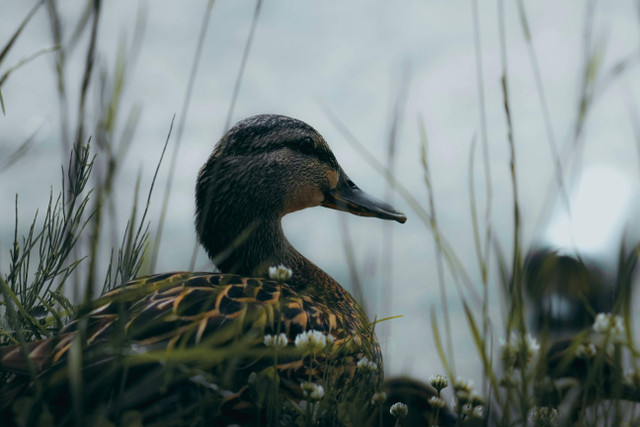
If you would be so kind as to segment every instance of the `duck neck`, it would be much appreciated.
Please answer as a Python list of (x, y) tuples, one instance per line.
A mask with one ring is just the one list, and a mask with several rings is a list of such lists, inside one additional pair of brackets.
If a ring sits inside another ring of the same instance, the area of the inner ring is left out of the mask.
[(264, 218), (255, 217), (245, 221), (239, 221), (235, 224), (225, 224), (211, 234), (212, 238), (208, 242), (209, 255), (222, 272), (258, 277), (267, 277), (269, 266), (282, 265), (292, 270), (292, 278), (286, 282), (298, 290), (305, 289), (311, 285), (314, 289), (331, 288), (342, 288), (334, 279), (302, 255), (289, 243), (284, 234), (280, 217)]

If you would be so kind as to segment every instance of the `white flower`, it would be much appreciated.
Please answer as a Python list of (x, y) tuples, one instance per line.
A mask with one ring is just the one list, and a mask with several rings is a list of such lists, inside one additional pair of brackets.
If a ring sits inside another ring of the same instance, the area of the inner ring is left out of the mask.
[(265, 346), (270, 347), (282, 348), (286, 347), (288, 343), (288, 339), (285, 333), (281, 333), (278, 335), (265, 335), (264, 342)]
[(525, 338), (526, 339), (526, 343), (527, 355), (529, 358), (534, 358), (538, 354), (540, 349), (540, 345), (537, 340), (536, 338), (529, 334), (527, 334)]
[(296, 336), (295, 341), (295, 346), (300, 349), (306, 352), (311, 353), (316, 353), (321, 350), (325, 348), (327, 344), (327, 339), (325, 335), (321, 332), (316, 330), (311, 330), (300, 333)]
[(622, 343), (625, 339), (625, 331), (623, 319), (620, 316), (609, 313), (598, 313), (593, 325), (593, 329), (596, 333), (605, 334), (609, 334), (614, 343)]
[(433, 396), (428, 399), (428, 402), (431, 406), (432, 407), (436, 409), (442, 409), (446, 407), (446, 401), (442, 398), (435, 396)]
[(324, 395), (324, 390), (322, 386), (311, 382), (304, 382), (300, 384), (303, 391), (304, 396), (312, 401), (317, 401), (321, 400)]
[(395, 417), (398, 418), (402, 418), (407, 416), (408, 412), (408, 408), (406, 404), (400, 402), (396, 402), (391, 406), (390, 410), (390, 414)]
[(326, 335), (326, 340), (328, 345), (333, 345), (335, 341), (335, 337), (333, 335), (329, 334)]
[(381, 404), (385, 402), (387, 398), (387, 396), (385, 392), (377, 392), (373, 394), (371, 401), (372, 405)]
[(279, 265), (277, 266), (273, 266), (269, 267), (269, 277), (273, 280), (281, 281), (285, 281), (289, 279), (292, 275), (292, 270), (283, 265)]
[(597, 333), (603, 334), (608, 332), (610, 325), (611, 317), (611, 313), (597, 313), (593, 326), (593, 330)]
[(576, 348), (575, 354), (579, 357), (592, 358), (596, 356), (597, 354), (597, 348), (593, 343), (590, 343), (586, 344), (579, 344)]
[(472, 411), (470, 416), (478, 419), (483, 419), (484, 417), (484, 406), (480, 405), (478, 406), (474, 406)]
[(439, 392), (443, 389), (447, 387), (449, 383), (448, 377), (438, 374), (437, 375), (433, 375), (429, 377), (429, 381), (432, 386)]
[(556, 426), (558, 423), (558, 412), (555, 408), (547, 407), (541, 407), (535, 406), (529, 414), (529, 421), (535, 426)]
[(467, 403), (462, 404), (461, 411), (462, 414), (467, 416), (471, 416), (473, 412), (473, 406), (471, 403), (467, 402)]
[(501, 347), (501, 359), (506, 368), (512, 368), (514, 367), (520, 369), (526, 368), (530, 363), (539, 353), (540, 346), (536, 339), (529, 334), (527, 334), (522, 340), (522, 335), (515, 332), (512, 332), (510, 340), (506, 343), (504, 339), (500, 339)]
[(377, 370), (377, 365), (366, 357), (362, 357), (357, 363), (357, 369), (363, 372), (373, 372)]
[(454, 388), (458, 393), (458, 391), (462, 391), (466, 392), (470, 394), (473, 389), (473, 381), (471, 380), (460, 377), (458, 377), (454, 384)]
[(485, 402), (483, 398), (480, 394), (473, 392), (475, 393), (471, 393), (470, 400), (473, 406), (475, 407), (484, 405)]
[(471, 393), (463, 389), (456, 390), (454, 398), (458, 400), (457, 401), (458, 405), (462, 405), (463, 406), (469, 404), (470, 406), (471, 394)]
[(309, 397), (310, 397), (311, 400), (321, 400), (324, 395), (324, 390), (322, 386), (318, 386), (318, 388), (311, 393)]

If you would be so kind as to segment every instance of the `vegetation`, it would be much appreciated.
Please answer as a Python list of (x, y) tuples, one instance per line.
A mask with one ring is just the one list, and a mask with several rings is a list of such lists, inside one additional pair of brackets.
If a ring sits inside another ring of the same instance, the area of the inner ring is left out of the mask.
[[(436, 249), (444, 318), (440, 319), (432, 308), (431, 323), (435, 345), (447, 376), (433, 376), (424, 416), (431, 425), (446, 422), (447, 400), (452, 399), (451, 412), (461, 425), (614, 425), (640, 423), (636, 401), (640, 402), (639, 352), (634, 338), (631, 299), (631, 285), (639, 247), (621, 252), (617, 281), (618, 295), (611, 314), (591, 312), (595, 323), (569, 340), (556, 340), (548, 330), (534, 337), (527, 325), (525, 253), (522, 241), (515, 138), (512, 120), (503, 13), (499, 13), (504, 111), (509, 147), (513, 202), (512, 254), (505, 255), (495, 237), (491, 217), (491, 192), (486, 125), (483, 118), (480, 136), (486, 185), (486, 211), (481, 214), (473, 180), (474, 150), (470, 159), (471, 215), (481, 283), (473, 283), (468, 267), (463, 265), (440, 229), (433, 192), (437, 179), (430, 174), (427, 132), (422, 121), (418, 122), (422, 145), (421, 158), (428, 198), (424, 204), (394, 178), (392, 153), (387, 166), (378, 161), (331, 111), (326, 112), (342, 133), (407, 202), (432, 233)], [(115, 69), (97, 83), (94, 69), (102, 2), (87, 2), (86, 10), (65, 42), (55, 1), (39, 1), (0, 52), (0, 66), (7, 70), (0, 77), (0, 101), (3, 112), (10, 107), (2, 98), (2, 86), (21, 65), (42, 54), (55, 56), (61, 118), (61, 147), (70, 160), (61, 177), (60, 191), (52, 191), (43, 216), (37, 213), (25, 230), (16, 195), (16, 221), (8, 271), (0, 273), (0, 345), (18, 345), (26, 357), (31, 342), (57, 336), (65, 325), (76, 319), (81, 332), (96, 296), (128, 280), (153, 271), (164, 220), (151, 240), (147, 216), (154, 185), (149, 188), (143, 210), (138, 203), (139, 179), (124, 232), (110, 249), (111, 256), (105, 271), (100, 271), (100, 245), (107, 245), (116, 228), (105, 219), (116, 203), (113, 184), (123, 157), (131, 148), (138, 112), (135, 108), (124, 118), (120, 101), (142, 36), (142, 20), (130, 46), (121, 46)], [(165, 387), (189, 384), (178, 403), (158, 402), (177, 410), (169, 415), (158, 408), (157, 424), (203, 425), (221, 409), (232, 371), (248, 357), (272, 358), (301, 353), (312, 369), (320, 353), (332, 351), (330, 345), (312, 353), (301, 347), (279, 348), (277, 337), (267, 337), (259, 351), (255, 347), (265, 337), (248, 335), (216, 352), (216, 343), (228, 341), (225, 329), (210, 339), (209, 346), (187, 347), (136, 354), (121, 353), (112, 369), (121, 373), (157, 360), (162, 364), (161, 374), (118, 396), (123, 401), (133, 401), (140, 390)], [(391, 423), (402, 426), (407, 408), (385, 399), (365, 361), (359, 365), (359, 381), (343, 400), (331, 382), (304, 384), (308, 400), (293, 403), (277, 391), (281, 379), (271, 365), (248, 377), (248, 392), (272, 424), (309, 425), (339, 423), (354, 425)], [(557, 193), (565, 193), (564, 168), (578, 152), (590, 111), (603, 89), (622, 74), (634, 58), (623, 59), (610, 70), (600, 70), (602, 46), (592, 44), (593, 1), (585, 23), (583, 77), (570, 149), (559, 150), (550, 130), (549, 143), (554, 155)], [(82, 405), (83, 395), (103, 385), (104, 376), (82, 376), (82, 343), (68, 365), (73, 413), (64, 420), (69, 424), (138, 425), (149, 415), (121, 403), (100, 406)], [(456, 376), (451, 321), (447, 308), (447, 290), (454, 288), (461, 299), (484, 379), (478, 389)], [(51, 425), (54, 421), (50, 390), (57, 382), (44, 381), (31, 362), (33, 394), (13, 401), (10, 411), (19, 425)], [(10, 67), (3, 62), (38, 8), (47, 8), (53, 30), (53, 47), (30, 56)], [(83, 33), (89, 33), (83, 79), (78, 83), (80, 99), (72, 132), (65, 75), (65, 59)], [(524, 4), (519, 0), (520, 23), (527, 45), (545, 119), (550, 120)], [(499, 281), (505, 320), (504, 328), (493, 323), (489, 307), (491, 281)], [(228, 117), (231, 117), (261, 5), (258, 1)], [(0, 172), (8, 170), (33, 146), (30, 137), (6, 160), (0, 158)], [(86, 105), (91, 85), (101, 85), (97, 117), (89, 121)], [(172, 176), (190, 96), (190, 83), (178, 124), (178, 135), (170, 166)], [(207, 5), (191, 75), (193, 82), (213, 2)], [(404, 84), (394, 114), (394, 124), (401, 120)], [(171, 122), (163, 151), (157, 154), (159, 169), (174, 126)], [(13, 374), (1, 372), (0, 384), (6, 384)], [(171, 188), (170, 183), (164, 191), (164, 212)], [(479, 98), (481, 112), (485, 106), (481, 90)], [(473, 1), (476, 23), (478, 1)], [(124, 333), (114, 343), (127, 341)], [(391, 134), (390, 154), (396, 138)], [(115, 132), (121, 122), (125, 131)], [(447, 270), (454, 284), (445, 279)], [(491, 276), (497, 263), (497, 278)]]

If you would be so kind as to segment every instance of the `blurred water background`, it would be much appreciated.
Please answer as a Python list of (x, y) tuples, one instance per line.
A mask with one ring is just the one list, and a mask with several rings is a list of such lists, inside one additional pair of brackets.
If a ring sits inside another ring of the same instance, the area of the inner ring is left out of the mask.
[[(349, 289), (353, 287), (345, 256), (340, 216), (344, 217), (371, 317), (404, 316), (381, 324), (377, 332), (383, 346), (387, 375), (408, 373), (423, 379), (442, 370), (431, 332), (430, 310), (443, 316), (432, 234), (403, 197), (390, 191), (384, 177), (353, 147), (328, 114), (329, 109), (372, 154), (385, 165), (389, 162), (389, 139), (395, 140), (392, 168), (397, 179), (428, 210), (428, 197), (420, 155), (419, 120), (423, 120), (428, 140), (428, 157), (439, 226), (469, 273), (478, 294), (482, 292), (471, 217), (470, 186), (471, 162), (481, 227), (486, 227), (484, 212), (489, 203), (493, 237), (507, 255), (512, 251), (513, 204), (506, 122), (502, 96), (499, 11), (504, 6), (504, 30), (524, 249), (536, 242), (558, 197), (555, 161), (560, 158), (567, 189), (589, 167), (607, 168), (626, 184), (605, 186), (602, 194), (626, 192), (626, 199), (638, 199), (640, 124), (637, 108), (640, 92), (638, 57), (640, 45), (640, 3), (631, 1), (606, 2), (523, 2), (532, 44), (527, 43), (517, 2), (411, 0), (403, 1), (297, 2), (265, 0), (261, 8), (231, 122), (259, 113), (279, 113), (302, 119), (316, 128), (329, 143), (346, 172), (361, 188), (380, 198), (387, 198), (409, 218), (403, 226), (317, 208), (291, 214), (283, 222), (289, 240), (305, 255)], [(117, 246), (133, 199), (135, 179), (141, 174), (142, 189), (148, 188), (174, 113), (180, 115), (207, 0), (184, 2), (111, 0), (102, 4), (93, 80), (114, 74), (120, 46), (130, 46), (137, 28), (145, 27), (138, 51), (128, 63), (129, 78), (124, 89), (116, 132), (123, 132), (127, 115), (140, 109), (133, 144), (124, 157), (114, 183), (117, 202), (107, 220), (120, 231), (109, 238)], [(214, 3), (176, 161), (176, 170), (155, 272), (188, 269), (195, 238), (193, 223), (195, 176), (223, 132), (256, 6), (254, 1), (218, 0)], [(0, 270), (7, 269), (9, 247), (13, 237), (15, 194), (19, 193), (20, 231), (25, 233), (35, 211), (45, 209), (51, 188), (60, 189), (60, 165), (67, 162), (62, 145), (54, 53), (42, 55), (13, 72), (1, 86), (6, 112), (0, 119), (0, 163), (35, 133), (34, 143), (24, 157), (0, 174)], [(480, 381), (481, 371), (452, 276), (445, 274), (458, 374)], [(46, 8), (41, 6), (3, 62), (0, 73), (37, 51), (54, 46)], [(90, 31), (84, 31), (66, 61), (69, 111), (76, 111)], [(0, 46), (5, 44), (36, 2), (0, 0)], [(598, 57), (589, 66), (597, 83), (582, 133), (575, 138), (585, 66), (585, 43)], [(68, 42), (87, 2), (66, 0), (56, 2), (63, 29), (63, 42)], [(493, 255), (489, 280), (489, 311), (498, 338), (502, 314)], [(169, 167), (167, 161), (160, 171), (157, 190), (151, 201), (151, 231), (155, 234)], [(89, 93), (86, 117), (97, 117), (98, 83)], [(491, 198), (487, 198), (484, 141), (490, 164)], [(198, 271), (211, 268), (201, 251), (195, 264)], [(543, 92), (548, 110), (548, 129), (541, 102)], [(538, 65), (531, 63), (530, 47), (534, 49)], [(174, 152), (176, 130), (167, 151)], [(538, 66), (542, 89), (535, 83)]]

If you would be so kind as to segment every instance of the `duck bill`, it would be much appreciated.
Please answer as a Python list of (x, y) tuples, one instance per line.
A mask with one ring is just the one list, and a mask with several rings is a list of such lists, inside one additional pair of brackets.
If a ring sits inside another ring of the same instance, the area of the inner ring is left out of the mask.
[(394, 220), (402, 223), (406, 223), (406, 215), (396, 211), (392, 206), (373, 197), (363, 191), (359, 188), (342, 172), (336, 188), (326, 193), (322, 206), (351, 213), (360, 216), (375, 217), (383, 219)]

